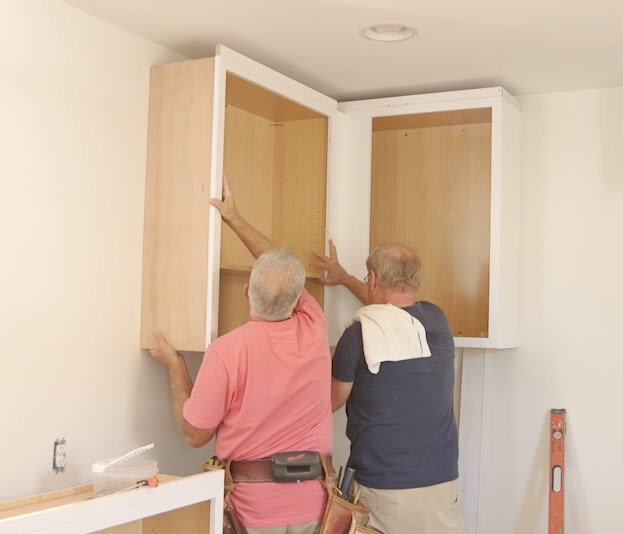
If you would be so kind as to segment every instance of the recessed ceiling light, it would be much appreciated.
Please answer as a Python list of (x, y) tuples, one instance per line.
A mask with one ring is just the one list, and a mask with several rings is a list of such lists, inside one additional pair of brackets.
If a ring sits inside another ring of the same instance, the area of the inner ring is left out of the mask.
[(417, 30), (415, 28), (396, 23), (382, 23), (368, 26), (361, 29), (360, 34), (364, 37), (372, 40), (389, 42), (402, 41), (413, 37), (417, 34)]

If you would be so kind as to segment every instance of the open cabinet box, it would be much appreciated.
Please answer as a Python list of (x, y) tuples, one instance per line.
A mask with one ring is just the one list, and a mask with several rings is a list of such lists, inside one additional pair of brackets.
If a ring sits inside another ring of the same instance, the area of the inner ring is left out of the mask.
[(208, 203), (211, 197), (221, 197), (223, 170), (227, 174), (240, 214), (277, 244), (292, 247), (306, 265), (308, 289), (322, 305), (325, 288), (317, 281), (324, 273), (311, 266), (312, 252), (325, 249), (329, 116), (337, 112), (337, 103), (224, 48), (217, 57), (152, 67), (151, 75), (145, 214), (141, 348), (155, 347), (154, 331), (161, 329), (178, 350), (203, 351), (214, 338), (244, 323), (248, 319), (249, 307), (242, 290), (248, 280), (253, 258), (236, 236), (220, 219), (220, 213)]
[[(350, 183), (341, 188), (360, 188), (370, 194), (358, 201), (363, 207), (351, 225), (363, 229), (367, 241), (353, 234), (343, 222), (333, 221), (334, 234), (340, 242), (348, 243), (358, 239), (362, 263), (369, 251), (382, 242), (402, 241), (414, 246), (423, 262), (419, 300), (429, 300), (440, 306), (448, 317), (457, 347), (506, 348), (518, 346), (519, 193), (521, 116), (518, 102), (500, 87), (485, 89), (346, 102), (338, 106), (347, 118), (341, 127), (340, 137), (349, 141), (341, 145), (342, 158), (340, 179)], [(348, 320), (349, 310), (340, 317), (344, 323)]]
[[(323, 287), (315, 280), (324, 274), (317, 268), (311, 266), (312, 251), (323, 251), (325, 238), (328, 125), (327, 117), (228, 73), (226, 88), (224, 167), (241, 214), (253, 225), (279, 245), (286, 245), (295, 250), (306, 265), (308, 281), (306, 286), (322, 306), (324, 298)], [(228, 226), (222, 224), (220, 258), (220, 290), (218, 334), (223, 334), (247, 321), (249, 314), (248, 302), (242, 295), (243, 286), (247, 282), (254, 259), (240, 240)]]

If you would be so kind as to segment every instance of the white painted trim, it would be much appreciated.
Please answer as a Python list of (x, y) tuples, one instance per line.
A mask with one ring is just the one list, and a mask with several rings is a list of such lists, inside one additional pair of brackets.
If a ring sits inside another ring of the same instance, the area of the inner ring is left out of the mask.
[(300, 104), (328, 116), (337, 110), (337, 101), (255, 61), (240, 54), (222, 45), (217, 45), (216, 55), (221, 58), (226, 70), (251, 82), (283, 96)]
[[(441, 109), (457, 109), (456, 104), (460, 102), (460, 109), (484, 107), (491, 105), (478, 103), (484, 100), (494, 101), (503, 96), (511, 99), (513, 98), (500, 87), (446, 92), (381, 98), (374, 99), (340, 102), (339, 106), (343, 111), (348, 112), (369, 109), (375, 109), (375, 116), (383, 116), (376, 113), (378, 108), (389, 107), (388, 114), (396, 114), (395, 107), (404, 106), (414, 106), (423, 105), (427, 110), (434, 110), (436, 106), (441, 106)], [(468, 102), (472, 100), (476, 102)]]
[[(226, 72), (222, 64), (221, 58), (217, 55), (214, 60), (212, 131), (210, 193), (210, 198), (221, 198), (222, 192), (222, 178), (224, 161), (224, 145), (226, 90)], [(208, 256), (206, 293), (206, 333), (205, 348), (218, 337), (219, 302), (220, 286), (220, 259), (222, 218), (217, 209), (209, 209)]]
[(224, 471), (219, 470), (186, 477), (164, 483), (155, 488), (146, 487), (51, 508), (0, 520), (0, 534), (25, 534), (41, 532), (48, 534), (81, 534), (121, 525), (147, 517), (210, 500), (210, 533), (222, 533), (224, 478)]
[(460, 411), (459, 436), (459, 472), (460, 482), (459, 486), (464, 518), (464, 534), (478, 534), (479, 518), (482, 457), (484, 400), (485, 360), (486, 350), (478, 350), (466, 349), (463, 351), (462, 366)]

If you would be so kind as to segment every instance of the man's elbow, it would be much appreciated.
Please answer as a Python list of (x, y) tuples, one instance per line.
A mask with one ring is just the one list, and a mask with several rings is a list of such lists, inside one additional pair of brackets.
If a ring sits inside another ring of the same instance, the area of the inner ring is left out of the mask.
[(213, 436), (216, 429), (201, 429), (194, 427), (188, 424), (184, 430), (184, 434), (186, 443), (191, 446), (195, 448), (199, 448), (203, 446), (209, 442)]
[(332, 400), (332, 412), (334, 413), (340, 409), (344, 404), (345, 402), (341, 400)]
[(185, 440), (187, 444), (195, 448), (199, 448), (206, 444), (205, 443), (202, 439), (201, 441), (198, 436), (194, 434), (188, 435), (190, 434), (186, 434), (185, 436)]

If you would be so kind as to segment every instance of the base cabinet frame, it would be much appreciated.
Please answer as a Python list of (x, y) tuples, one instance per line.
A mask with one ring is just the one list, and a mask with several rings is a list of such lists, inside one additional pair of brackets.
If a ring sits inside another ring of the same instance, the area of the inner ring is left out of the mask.
[(41, 532), (48, 534), (77, 534), (90, 533), (123, 534), (182, 534), (186, 532), (217, 534), (222, 532), (224, 482), (224, 471), (214, 471), (186, 477), (169, 477), (158, 475), (162, 482), (157, 488), (145, 487), (93, 498), (92, 484), (65, 489), (7, 502), (0, 503), (0, 534), (25, 534)]

